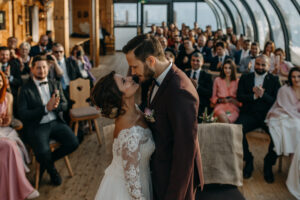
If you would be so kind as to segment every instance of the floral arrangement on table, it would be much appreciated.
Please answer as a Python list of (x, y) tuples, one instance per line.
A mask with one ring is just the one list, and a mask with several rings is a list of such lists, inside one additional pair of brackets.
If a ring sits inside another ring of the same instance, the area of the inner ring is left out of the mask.
[(198, 117), (201, 119), (202, 119), (202, 123), (212, 123), (216, 122), (218, 118), (216, 117), (214, 117), (214, 113), (212, 110), (211, 114), (208, 114), (207, 107), (206, 107), (202, 116)]

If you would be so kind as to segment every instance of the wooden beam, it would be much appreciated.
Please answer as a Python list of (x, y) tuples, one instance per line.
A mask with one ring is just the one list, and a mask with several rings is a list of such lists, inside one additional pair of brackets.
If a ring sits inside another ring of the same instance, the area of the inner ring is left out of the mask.
[(96, 67), (100, 64), (100, 59), (99, 52), (100, 44), (99, 39), (100, 41), (99, 32), (99, 22), (100, 24), (99, 15), (99, 0), (89, 0), (90, 4), (90, 16), (89, 14), (90, 20), (90, 52), (91, 58), (93, 62), (93, 66)]
[(69, 0), (54, 0), (54, 17), (55, 37), (55, 41), (60, 43), (64, 46), (65, 50), (65, 54), (68, 58), (70, 49), (69, 44)]

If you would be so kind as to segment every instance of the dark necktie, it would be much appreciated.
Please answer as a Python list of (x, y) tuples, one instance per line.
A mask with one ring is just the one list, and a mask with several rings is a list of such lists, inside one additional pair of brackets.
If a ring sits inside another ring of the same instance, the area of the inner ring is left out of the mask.
[(47, 81), (42, 81), (44, 82), (40, 82), (39, 85), (40, 86), (41, 86), (48, 83)]
[(219, 62), (222, 62), (222, 57), (219, 57)]
[(192, 78), (192, 79), (196, 80), (196, 71), (194, 71)]

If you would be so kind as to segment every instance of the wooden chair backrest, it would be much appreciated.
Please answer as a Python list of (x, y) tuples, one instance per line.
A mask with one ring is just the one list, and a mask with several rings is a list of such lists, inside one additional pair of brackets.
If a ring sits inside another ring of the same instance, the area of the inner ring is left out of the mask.
[(78, 78), (78, 79), (71, 81), (70, 82), (69, 89), (70, 95), (70, 99), (74, 101), (75, 102), (72, 107), (73, 108), (87, 107), (91, 106), (85, 101), (90, 97), (90, 84), (88, 79), (86, 79)]

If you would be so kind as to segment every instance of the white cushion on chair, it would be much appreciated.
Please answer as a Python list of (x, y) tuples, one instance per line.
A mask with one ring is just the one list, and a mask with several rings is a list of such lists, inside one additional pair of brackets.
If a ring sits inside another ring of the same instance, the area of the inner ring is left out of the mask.
[(75, 108), (70, 110), (70, 113), (72, 117), (86, 117), (96, 115), (100, 114), (99, 113), (99, 111), (94, 107), (82, 107), (80, 108)]

